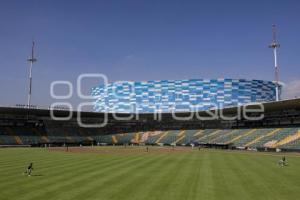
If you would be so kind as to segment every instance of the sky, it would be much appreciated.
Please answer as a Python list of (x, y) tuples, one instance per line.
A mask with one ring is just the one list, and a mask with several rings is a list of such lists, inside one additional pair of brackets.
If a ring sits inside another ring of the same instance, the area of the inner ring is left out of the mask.
[[(75, 108), (78, 103), (84, 101), (76, 94), (76, 80), (79, 75), (85, 73), (101, 73), (107, 76), (109, 82), (131, 80), (129, 81), (201, 78), (237, 78), (274, 80), (273, 58), (272, 51), (268, 46), (272, 40), (272, 24), (277, 24), (278, 40), (281, 45), (278, 56), (280, 80), (285, 83), (284, 98), (300, 96), (300, 53), (299, 49), (300, 39), (300, 0), (249, 0), (245, 1), (239, 0), (209, 0), (205, 1), (197, 0), (102, 0), (95, 1), (61, 0), (25, 0), (0, 0), (0, 105), (7, 106), (18, 104), (27, 104), (28, 76), (29, 65), (26, 60), (30, 56), (32, 39), (36, 44), (36, 56), (38, 60), (33, 67), (33, 87), (32, 104), (45, 107), (57, 101), (50, 96), (50, 86), (53, 81), (60, 80), (69, 81), (74, 84), (72, 98), (64, 101), (71, 103)], [(85, 94), (89, 93), (91, 87), (99, 83), (98, 79), (85, 81), (82, 88)], [(65, 86), (58, 86), (55, 90), (59, 96), (68, 93)]]

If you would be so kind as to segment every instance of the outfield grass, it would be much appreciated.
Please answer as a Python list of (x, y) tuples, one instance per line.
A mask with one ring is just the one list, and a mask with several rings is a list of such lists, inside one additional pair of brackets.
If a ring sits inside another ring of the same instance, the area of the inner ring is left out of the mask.
[[(146, 153), (141, 149), (142, 153), (137, 153), (136, 149), (131, 154), (114, 153), (110, 154), (86, 153), (55, 152), (44, 149), (31, 149), (0, 149), (0, 200), (46, 200), (50, 199), (61, 200), (83, 200), (87, 199), (100, 200), (112, 199), (119, 200), (145, 200), (150, 199), (169, 200), (198, 199), (209, 200), (213, 199), (236, 200), (258, 199), (265, 200), (295, 200), (300, 198), (300, 157), (287, 156), (290, 165), (282, 168), (277, 165), (278, 157), (270, 155), (210, 150), (197, 150), (186, 152), (174, 152)], [(26, 165), (31, 161), (35, 162), (33, 176), (29, 177), (22, 175)], [(105, 147), (108, 151), (113, 147)]]

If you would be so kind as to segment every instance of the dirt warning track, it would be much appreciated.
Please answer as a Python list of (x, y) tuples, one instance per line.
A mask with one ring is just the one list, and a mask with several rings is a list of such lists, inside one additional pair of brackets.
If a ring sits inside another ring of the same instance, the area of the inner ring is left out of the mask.
[(281, 156), (286, 155), (294, 157), (300, 157), (300, 153), (290, 153), (282, 152), (278, 153), (274, 152), (258, 152), (254, 151), (236, 150), (228, 150), (208, 149), (202, 148), (199, 150), (196, 146), (195, 148), (187, 147), (176, 147), (166, 146), (162, 147), (156, 146), (148, 146), (148, 152), (147, 150), (147, 146), (92, 146), (88, 146), (90, 147), (84, 146), (86, 147), (50, 147), (48, 151), (58, 152), (81, 153), (92, 153), (106, 155), (148, 155), (163, 154), (186, 153), (205, 152), (231, 154), (247, 154), (251, 155), (270, 156)]

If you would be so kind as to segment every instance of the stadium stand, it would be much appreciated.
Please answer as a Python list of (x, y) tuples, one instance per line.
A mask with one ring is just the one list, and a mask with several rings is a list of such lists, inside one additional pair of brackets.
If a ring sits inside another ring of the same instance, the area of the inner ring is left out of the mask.
[(192, 143), (199, 144), (231, 144), (236, 147), (266, 148), (296, 149), (300, 149), (300, 127), (274, 128), (242, 129), (212, 129), (190, 130), (151, 131), (143, 132), (104, 135), (92, 136), (87, 135), (83, 136), (78, 134), (79, 130), (71, 129), (60, 130), (59, 128), (52, 128), (47, 130), (47, 135), (37, 134), (37, 129), (35, 128), (30, 129), (26, 128), (17, 128), (13, 129), (9, 127), (3, 128), (0, 129), (0, 141), (2, 145), (14, 145), (29, 144), (33, 145), (49, 143), (68, 143), (72, 144), (76, 143), (80, 144), (80, 143), (84, 144), (92, 141), (99, 144), (117, 144), (121, 145), (126, 144), (134, 144), (143, 143), (147, 144), (180, 145), (188, 145)]
[[(137, 118), (125, 120), (116, 120), (108, 113), (108, 122), (107, 126), (99, 128), (89, 128), (79, 127), (76, 120), (77, 115), (76, 111), (72, 113), (73, 117), (67, 121), (54, 120), (50, 118), (49, 110), (28, 109), (20, 108), (0, 108), (0, 145), (23, 145), (42, 146), (46, 144), (57, 145), (77, 145), (81, 144), (86, 145), (113, 145), (136, 144), (159, 145), (226, 145), (234, 148), (257, 149), (272, 149), (295, 150), (300, 151), (300, 99), (294, 99), (285, 101), (269, 103), (265, 104), (264, 118), (256, 121), (250, 121), (243, 118), (224, 121), (220, 119), (208, 120), (207, 121), (194, 118), (184, 121), (174, 120), (169, 113), (162, 113), (162, 120), (154, 120), (152, 114), (142, 114)], [(104, 117), (103, 113), (96, 113), (82, 112), (83, 122), (98, 123)], [(237, 113), (237, 108), (228, 108), (221, 111), (229, 117)], [(57, 117), (63, 117), (69, 112), (60, 110), (55, 113)], [(204, 116), (206, 113), (201, 111), (197, 114)], [(125, 118), (127, 114), (119, 114)], [(182, 113), (178, 114), (183, 116), (188, 113)]]

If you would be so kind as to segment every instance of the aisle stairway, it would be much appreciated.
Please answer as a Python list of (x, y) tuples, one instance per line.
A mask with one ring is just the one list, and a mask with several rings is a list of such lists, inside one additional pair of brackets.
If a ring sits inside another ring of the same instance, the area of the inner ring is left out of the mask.
[(273, 145), (272, 144), (272, 148), (276, 148), (282, 145), (284, 145), (288, 143), (292, 142), (300, 138), (300, 130), (298, 130), (295, 134), (291, 135), (288, 136), (281, 140), (277, 142)]
[(297, 129), (295, 128), (282, 128), (280, 129), (274, 133), (267, 134), (269, 135), (265, 137), (264, 137), (260, 140), (253, 144), (254, 147), (265, 147), (272, 148), (273, 145), (279, 141), (290, 135), (295, 134), (295, 133)]
[(217, 141), (223, 140), (221, 139), (227, 136), (232, 135), (238, 130), (228, 130), (226, 133), (219, 135), (216, 137), (210, 140), (211, 145), (212, 144), (217, 143)]
[(275, 134), (281, 130), (281, 128), (276, 128), (278, 129), (270, 129), (270, 133), (269, 131), (266, 135), (262, 135), (257, 137), (253, 140), (249, 142), (244, 145), (245, 147), (256, 146), (254, 145), (263, 139), (263, 138), (271, 136)]
[(168, 133), (168, 131), (167, 131), (163, 132), (163, 133), (155, 142), (156, 144), (160, 143), (160, 142)]
[(180, 135), (178, 139), (176, 139), (176, 141), (172, 143), (172, 145), (176, 145), (182, 140), (185, 138), (185, 135), (181, 135), (181, 137)]
[(118, 139), (117, 141), (116, 135), (112, 135), (112, 140), (114, 144), (117, 144), (118, 143)]
[(225, 144), (229, 144), (233, 143), (243, 137), (245, 137), (255, 132), (257, 130), (255, 129), (251, 129), (247, 131), (247, 132), (240, 135), (226, 142), (225, 143)]

